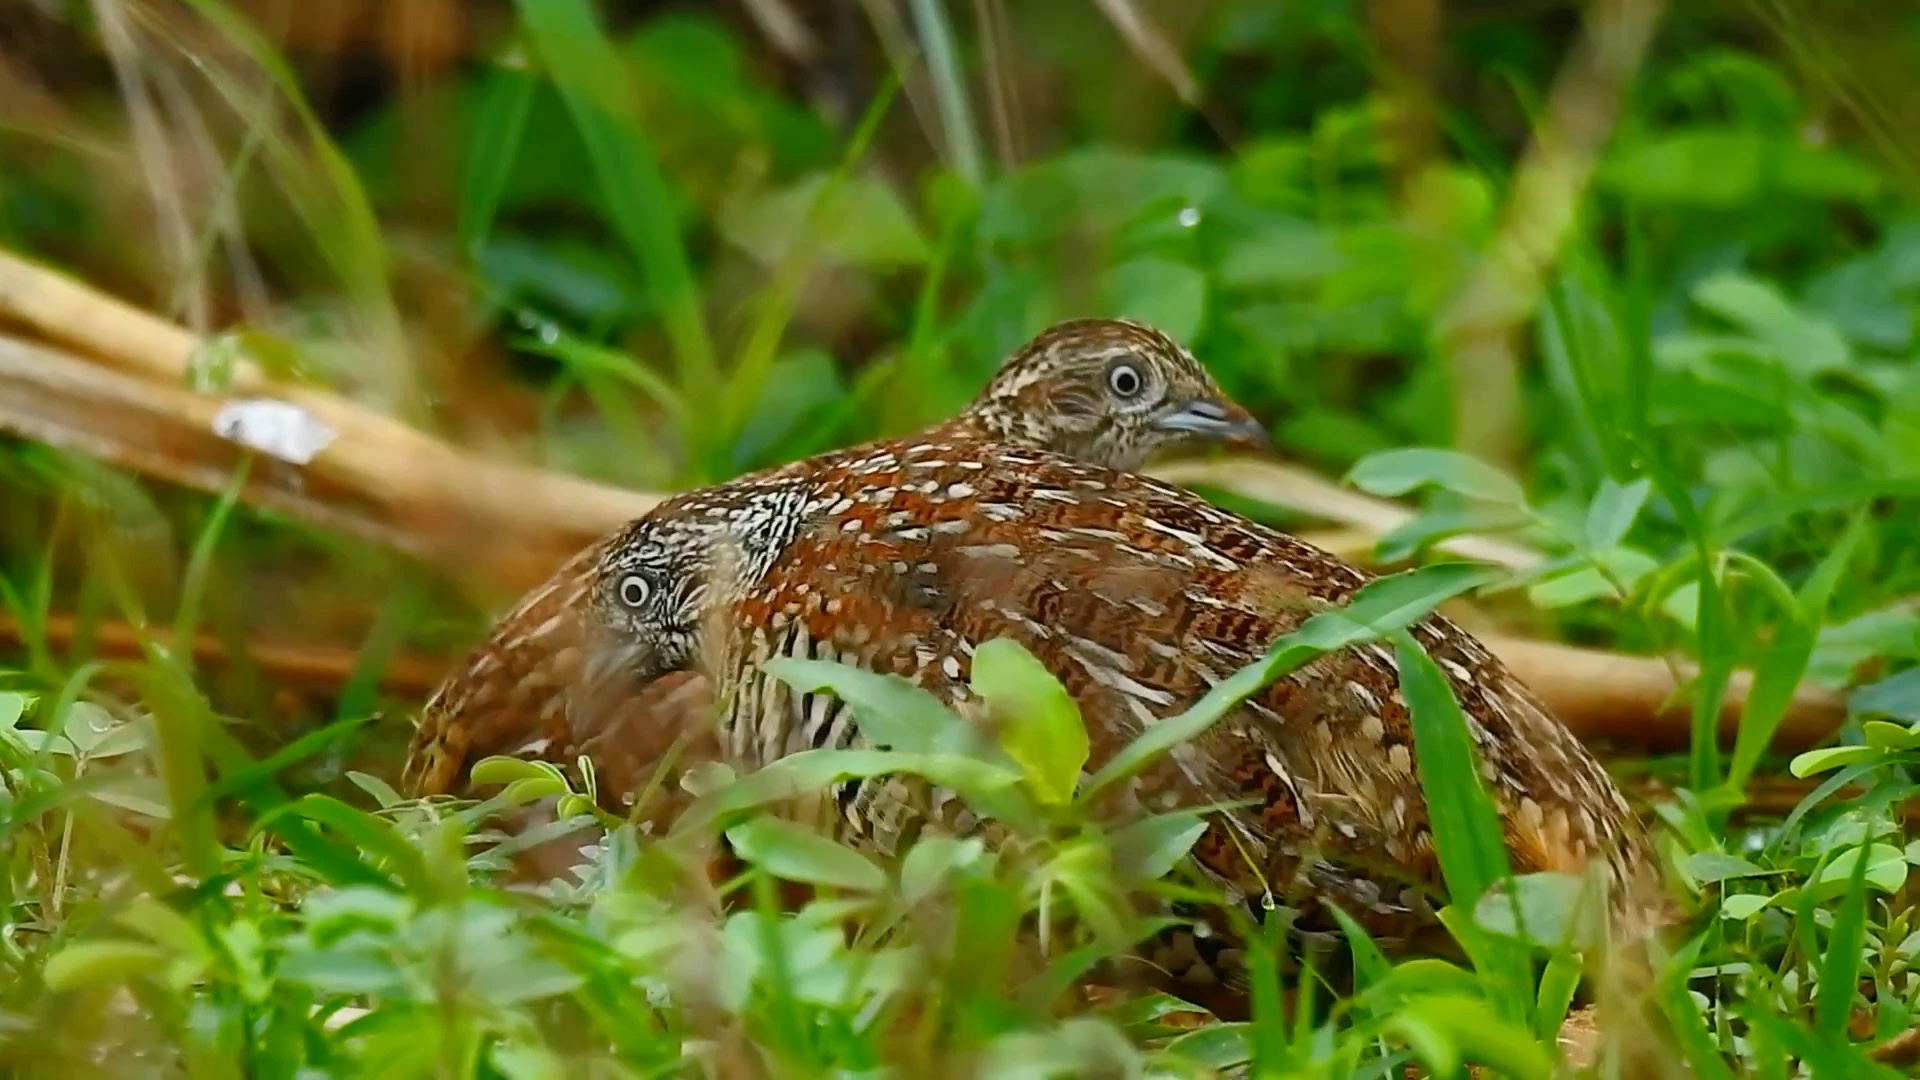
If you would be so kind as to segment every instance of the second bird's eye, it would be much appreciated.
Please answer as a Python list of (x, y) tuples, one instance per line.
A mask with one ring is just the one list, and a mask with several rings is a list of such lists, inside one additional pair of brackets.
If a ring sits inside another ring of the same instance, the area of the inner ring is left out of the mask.
[(644, 577), (637, 575), (628, 575), (621, 580), (619, 587), (619, 597), (622, 603), (629, 607), (639, 608), (646, 603), (651, 593), (651, 587)]
[(1140, 392), (1144, 381), (1139, 371), (1131, 363), (1116, 363), (1109, 369), (1107, 377), (1110, 389), (1117, 395), (1123, 397), (1132, 397)]

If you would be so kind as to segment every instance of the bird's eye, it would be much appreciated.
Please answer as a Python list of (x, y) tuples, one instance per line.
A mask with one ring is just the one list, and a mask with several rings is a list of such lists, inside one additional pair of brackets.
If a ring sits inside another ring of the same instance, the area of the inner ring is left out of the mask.
[(645, 578), (639, 575), (628, 575), (620, 581), (618, 595), (623, 604), (632, 608), (639, 608), (645, 605), (651, 594), (651, 587)]
[(1119, 362), (1109, 368), (1107, 376), (1109, 387), (1117, 395), (1123, 398), (1130, 398), (1138, 394), (1144, 386), (1144, 380), (1139, 370), (1131, 363)]

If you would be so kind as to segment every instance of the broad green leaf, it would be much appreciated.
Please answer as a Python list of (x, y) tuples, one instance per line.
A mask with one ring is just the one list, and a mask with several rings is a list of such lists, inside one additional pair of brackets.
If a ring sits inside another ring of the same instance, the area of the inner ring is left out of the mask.
[(1060, 806), (1071, 801), (1090, 748), (1087, 732), (1076, 703), (1053, 674), (1013, 638), (997, 638), (978, 645), (972, 658), (969, 686), (986, 701), (1003, 749), (1024, 768), (1028, 781), (1044, 804)]
[(1913, 726), (1876, 720), (1869, 720), (1862, 723), (1862, 736), (1867, 746), (1887, 751), (1897, 751), (1912, 748), (1920, 743), (1920, 725)]
[(555, 793), (568, 788), (563, 772), (550, 762), (532, 760), (508, 755), (492, 755), (474, 764), (469, 773), (470, 783), (478, 786), (507, 785), (529, 782), (556, 784)]
[(294, 816), (325, 826), (347, 840), (364, 858), (384, 860), (388, 870), (409, 888), (427, 888), (428, 879), (425, 858), (421, 851), (403, 836), (394, 824), (383, 818), (360, 811), (330, 796), (312, 793), (261, 817), (257, 828), (265, 829), (283, 817)]
[(932, 896), (942, 883), (956, 871), (969, 867), (980, 861), (985, 852), (985, 845), (978, 837), (957, 838), (941, 836), (926, 836), (915, 842), (901, 863), (899, 872), (901, 897), (906, 903), (917, 904)]
[(1117, 829), (1110, 837), (1112, 866), (1116, 878), (1127, 883), (1154, 881), (1166, 875), (1187, 853), (1207, 828), (1206, 814), (1196, 811), (1183, 811), (1150, 816)]
[(989, 745), (972, 726), (948, 709), (928, 691), (897, 675), (876, 673), (863, 668), (831, 661), (781, 657), (766, 661), (762, 668), (800, 693), (830, 692), (852, 707), (861, 732), (877, 746), (906, 753), (979, 753)]
[(1494, 884), (1474, 905), (1474, 923), (1489, 932), (1524, 941), (1547, 950), (1570, 946), (1577, 949), (1591, 947), (1599, 938), (1599, 903), (1583, 878), (1567, 873), (1541, 872), (1516, 876)]
[(1756, 338), (1766, 343), (1789, 369), (1809, 375), (1850, 365), (1852, 353), (1844, 338), (1829, 322), (1810, 316), (1794, 307), (1775, 285), (1741, 274), (1728, 272), (1715, 274), (1699, 282), (1693, 289), (1693, 299), (1703, 307), (1735, 323)]
[(1885, 751), (1871, 746), (1844, 746), (1817, 749), (1796, 755), (1789, 764), (1790, 771), (1794, 776), (1803, 778), (1818, 773), (1858, 763), (1881, 760), (1885, 755)]
[(740, 857), (774, 875), (788, 880), (866, 892), (878, 891), (886, 886), (887, 877), (879, 867), (860, 854), (806, 828), (777, 818), (761, 817), (727, 830), (726, 837)]
[(885, 751), (810, 750), (787, 756), (703, 796), (675, 822), (674, 832), (698, 832), (716, 818), (772, 802), (813, 794), (840, 780), (895, 774), (912, 774), (960, 793), (977, 810), (1000, 810), (1004, 801), (1012, 796), (1022, 777), (1016, 770), (955, 754), (913, 754)]
[(1838, 855), (1823, 868), (1815, 882), (1816, 886), (1832, 886), (1846, 883), (1854, 876), (1856, 866), (1865, 861), (1865, 882), (1883, 893), (1894, 893), (1905, 883), (1909, 869), (1903, 849), (1890, 844), (1876, 843), (1868, 847), (1854, 847)]
[(1379, 564), (1388, 565), (1403, 562), (1452, 537), (1473, 533), (1508, 531), (1525, 526), (1530, 521), (1526, 515), (1507, 508), (1478, 507), (1464, 510), (1446, 510), (1421, 513), (1383, 534), (1375, 544), (1374, 557)]
[(724, 237), (770, 268), (791, 257), (796, 243), (810, 242), (809, 258), (822, 258), (852, 267), (891, 270), (925, 264), (932, 250), (915, 221), (889, 186), (868, 176), (846, 176), (830, 191), (827, 174), (814, 173), (785, 188), (729, 202), (720, 212), (718, 224)]
[(12, 730), (25, 713), (28, 703), (28, 698), (22, 694), (11, 692), (0, 692), (0, 730)]
[(130, 901), (125, 909), (116, 916), (115, 921), (175, 954), (204, 954), (208, 949), (199, 929), (192, 922), (168, 905), (150, 896), (139, 896)]
[(1743, 921), (1749, 919), (1773, 903), (1778, 894), (1753, 894), (1742, 893), (1729, 895), (1723, 898), (1720, 908), (1721, 917), (1728, 920)]
[(1718, 851), (1701, 851), (1690, 855), (1685, 864), (1685, 872), (1698, 884), (1710, 884), (1737, 878), (1766, 875), (1770, 872), (1741, 857)]
[(383, 809), (388, 809), (403, 801), (398, 792), (385, 780), (367, 773), (356, 770), (349, 770), (345, 775), (349, 781), (375, 799), (377, 805)]
[(1548, 577), (1528, 587), (1529, 600), (1536, 606), (1547, 609), (1569, 606), (1595, 599), (1620, 597), (1620, 591), (1615, 582), (1629, 590), (1644, 577), (1658, 569), (1658, 562), (1644, 553), (1628, 548), (1613, 548), (1593, 553), (1598, 566), (1582, 565)]
[(1412, 999), (1402, 1005), (1389, 1022), (1389, 1028), (1404, 1034), (1418, 1029), (1418, 1041), (1408, 1040), (1438, 1075), (1453, 1073), (1462, 1058), (1475, 1061), (1504, 1077), (1548, 1079), (1553, 1076), (1552, 1058), (1528, 1032), (1496, 1014), (1480, 999), (1463, 996), (1432, 996)]
[[(1223, 1074), (1249, 1062), (1251, 1055), (1247, 1033), (1252, 1025), (1244, 1022), (1208, 1023), (1175, 1037), (1166, 1043), (1161, 1052), (1167, 1056), (1210, 1070), (1205, 1075)], [(1181, 1003), (1182, 1011), (1188, 1010), (1192, 1007)]]
[(1435, 486), (1472, 498), (1515, 507), (1526, 506), (1525, 492), (1513, 479), (1485, 462), (1455, 451), (1429, 448), (1403, 448), (1372, 454), (1358, 462), (1348, 474), (1347, 480), (1371, 494), (1386, 497), (1399, 497), (1426, 486)]
[(1172, 747), (1199, 735), (1270, 684), (1323, 654), (1375, 640), (1424, 618), (1446, 600), (1498, 579), (1500, 572), (1470, 563), (1435, 563), (1371, 581), (1354, 593), (1344, 607), (1316, 613), (1294, 631), (1276, 640), (1261, 659), (1223, 680), (1184, 713), (1158, 721), (1113, 757), (1083, 788), (1079, 801), (1089, 804), (1110, 787), (1138, 775)]
[(94, 749), (105, 741), (122, 725), (111, 713), (99, 705), (83, 700), (73, 702), (69, 707), (61, 728), (62, 733), (81, 757), (92, 757)]
[(153, 945), (125, 940), (76, 941), (47, 959), (41, 975), (47, 988), (55, 993), (108, 983), (118, 983), (139, 976), (150, 976), (164, 971), (170, 959), (169, 953)]
[(1651, 491), (1651, 480), (1644, 477), (1625, 485), (1618, 484), (1610, 478), (1603, 481), (1588, 510), (1585, 533), (1588, 547), (1596, 551), (1605, 551), (1616, 547), (1622, 542), (1640, 513)]
[(1849, 700), (1849, 710), (1856, 715), (1879, 715), (1920, 726), (1920, 666), (1916, 666), (1854, 691)]

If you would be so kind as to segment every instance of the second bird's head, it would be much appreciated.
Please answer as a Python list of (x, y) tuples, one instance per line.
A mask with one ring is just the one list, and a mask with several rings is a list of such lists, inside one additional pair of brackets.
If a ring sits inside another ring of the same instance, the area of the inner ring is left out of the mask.
[(1271, 448), (1266, 430), (1247, 410), (1230, 399), (1192, 354), (1169, 336), (1141, 323), (1115, 319), (1078, 319), (1056, 324), (1026, 344), (1006, 362), (968, 410), (968, 418), (989, 437), (1040, 447), (1111, 468), (1133, 470), (1183, 450), (1214, 443), (1251, 451)]

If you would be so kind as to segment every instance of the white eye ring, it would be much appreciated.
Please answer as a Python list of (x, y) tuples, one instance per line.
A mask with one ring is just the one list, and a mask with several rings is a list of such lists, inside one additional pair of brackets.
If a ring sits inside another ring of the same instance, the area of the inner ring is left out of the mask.
[(624, 577), (619, 584), (618, 593), (620, 601), (625, 605), (632, 608), (640, 608), (646, 604), (651, 594), (651, 586), (643, 576), (635, 574), (631, 574)]
[(1144, 386), (1145, 381), (1139, 370), (1131, 364), (1122, 362), (1114, 365), (1108, 370), (1107, 379), (1109, 387), (1115, 394), (1123, 398), (1131, 398), (1140, 393)]

